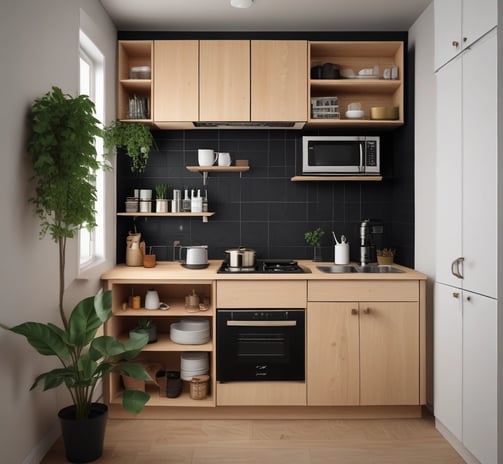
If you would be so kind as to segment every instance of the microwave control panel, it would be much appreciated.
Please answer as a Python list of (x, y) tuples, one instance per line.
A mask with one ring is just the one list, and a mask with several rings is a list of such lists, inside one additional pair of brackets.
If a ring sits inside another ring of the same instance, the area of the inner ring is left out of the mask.
[(370, 166), (374, 167), (377, 166), (377, 145), (376, 141), (372, 140), (368, 140), (367, 142), (366, 140), (366, 166)]

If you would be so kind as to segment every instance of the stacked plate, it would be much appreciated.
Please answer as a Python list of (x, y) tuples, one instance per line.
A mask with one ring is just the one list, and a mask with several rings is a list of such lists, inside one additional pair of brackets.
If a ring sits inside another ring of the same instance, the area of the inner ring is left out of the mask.
[(187, 381), (191, 381), (193, 377), (208, 374), (209, 372), (209, 356), (207, 352), (181, 352), (181, 365), (180, 376), (183, 380)]
[(210, 324), (208, 319), (195, 317), (188, 317), (170, 325), (170, 337), (173, 342), (180, 344), (197, 345), (207, 343), (210, 339)]

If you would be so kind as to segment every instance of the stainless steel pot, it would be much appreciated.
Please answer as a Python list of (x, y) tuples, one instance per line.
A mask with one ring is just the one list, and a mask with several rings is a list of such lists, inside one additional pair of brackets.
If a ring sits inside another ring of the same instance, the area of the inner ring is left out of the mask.
[(256, 252), (252, 249), (240, 247), (241, 248), (229, 249), (224, 252), (227, 254), (228, 258), (227, 260), (230, 267), (241, 268), (247, 268), (255, 266), (255, 258)]

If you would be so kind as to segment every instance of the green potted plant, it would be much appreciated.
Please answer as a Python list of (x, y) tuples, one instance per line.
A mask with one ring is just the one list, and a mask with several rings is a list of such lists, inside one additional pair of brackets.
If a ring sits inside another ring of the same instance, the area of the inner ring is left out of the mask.
[(138, 322), (136, 327), (133, 328), (130, 332), (131, 337), (134, 333), (139, 334), (146, 334), (148, 337), (148, 343), (153, 343), (157, 341), (157, 328), (155, 324), (151, 319), (145, 318), (141, 318)]
[(320, 248), (321, 244), (321, 240), (325, 232), (320, 226), (316, 229), (309, 231), (305, 232), (304, 237), (307, 244), (313, 246), (313, 261), (321, 261), (321, 250)]
[(390, 265), (394, 263), (395, 250), (390, 248), (384, 248), (382, 249), (378, 249), (376, 250), (377, 260), (379, 265)]
[[(25, 336), (29, 343), (41, 354), (58, 358), (63, 367), (38, 375), (32, 388), (42, 383), (45, 390), (64, 384), (70, 392), (73, 404), (59, 412), (63, 429), (67, 457), (74, 462), (87, 462), (101, 456), (104, 437), (95, 431), (104, 431), (104, 425), (96, 426), (97, 419), (106, 423), (106, 404), (95, 408), (92, 398), (96, 382), (112, 371), (129, 372), (131, 376), (148, 377), (142, 366), (127, 362), (147, 343), (147, 336), (138, 335), (123, 344), (111, 337), (96, 335), (97, 331), (111, 315), (111, 296), (109, 292), (82, 300), (67, 319), (64, 308), (66, 244), (82, 227), (93, 228), (95, 224), (95, 211), (96, 189), (94, 182), (96, 170), (106, 167), (106, 161), (101, 163), (95, 148), (95, 137), (103, 135), (95, 115), (95, 105), (85, 94), (74, 97), (64, 93), (56, 86), (34, 101), (31, 114), (32, 133), (28, 145), (34, 172), (35, 194), (32, 200), (41, 223), (40, 238), (48, 234), (58, 247), (59, 261), (59, 311), (62, 328), (50, 323), (25, 322), (10, 328), (0, 324), (4, 329)], [(132, 411), (139, 411), (148, 399), (144, 393), (124, 392), (123, 406)], [(67, 439), (66, 431), (68, 423), (76, 425), (80, 431), (77, 439)], [(93, 438), (97, 438), (97, 445), (88, 442)], [(90, 431), (83, 431), (86, 424), (91, 427)]]
[(152, 134), (148, 126), (137, 122), (127, 122), (115, 121), (104, 128), (103, 135), (104, 147), (114, 152), (118, 149), (124, 149), (126, 153), (131, 159), (131, 171), (140, 173), (144, 172), (149, 158), (151, 148), (154, 142)]
[[(25, 337), (29, 343), (42, 355), (56, 357), (61, 364), (61, 368), (56, 368), (37, 376), (31, 388), (41, 385), (45, 391), (65, 384), (72, 399), (72, 405), (61, 409), (58, 413), (61, 423), (67, 459), (71, 462), (89, 462), (99, 458), (102, 453), (108, 407), (104, 404), (93, 402), (93, 397), (98, 381), (113, 372), (141, 380), (152, 380), (141, 363), (131, 362), (148, 342), (148, 335), (139, 333), (131, 333), (129, 339), (123, 343), (113, 337), (104, 335), (97, 336), (97, 332), (112, 315), (111, 305), (112, 299), (110, 290), (84, 299), (77, 304), (71, 313), (66, 327), (62, 328), (50, 323), (26, 322), (10, 328), (2, 324), (3, 328)], [(134, 413), (140, 412), (150, 397), (147, 393), (137, 390), (125, 390), (122, 395), (122, 404), (125, 409)]]
[(161, 213), (166, 213), (168, 210), (168, 203), (167, 196), (169, 185), (167, 184), (157, 184), (155, 188), (156, 192), (156, 212)]

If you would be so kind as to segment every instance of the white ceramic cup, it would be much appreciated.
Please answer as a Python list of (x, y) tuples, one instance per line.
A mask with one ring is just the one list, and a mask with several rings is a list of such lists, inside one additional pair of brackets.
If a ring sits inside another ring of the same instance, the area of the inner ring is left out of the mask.
[(140, 189), (139, 192), (139, 196), (140, 200), (149, 201), (152, 199), (152, 190), (150, 189)]
[(139, 206), (140, 212), (151, 213), (152, 203), (151, 201), (146, 201), (142, 200), (139, 202)]
[(216, 162), (217, 158), (213, 149), (198, 149), (198, 162), (200, 166), (211, 166)]
[(344, 243), (342, 244), (334, 245), (334, 263), (337, 264), (349, 264), (350, 260), (349, 259), (349, 245), (348, 243)]
[(231, 164), (231, 158), (230, 153), (226, 152), (219, 152), (221, 153), (217, 153), (218, 157), (218, 166), (230, 166)]

